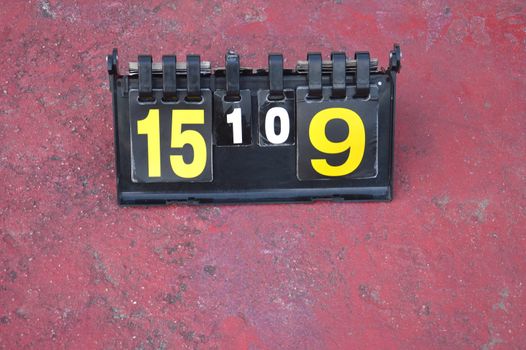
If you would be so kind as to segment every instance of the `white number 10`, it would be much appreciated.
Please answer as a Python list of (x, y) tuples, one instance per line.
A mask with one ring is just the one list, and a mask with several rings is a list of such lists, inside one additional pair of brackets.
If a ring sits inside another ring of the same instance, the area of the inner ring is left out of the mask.
[(236, 144), (242, 144), (243, 140), (242, 139), (242, 117), (241, 108), (237, 107), (239, 108), (234, 108), (234, 109), (231, 113), (227, 114), (227, 123), (232, 124), (233, 132), (233, 143)]

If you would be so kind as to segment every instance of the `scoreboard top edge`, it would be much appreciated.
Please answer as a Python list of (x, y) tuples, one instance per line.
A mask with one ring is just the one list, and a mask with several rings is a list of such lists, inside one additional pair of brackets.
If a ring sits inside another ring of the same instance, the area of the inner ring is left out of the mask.
[[(187, 75), (188, 67), (188, 59), (197, 59), (199, 62), (199, 71), (201, 75), (207, 75), (226, 76), (227, 67), (222, 67), (212, 68), (210, 61), (201, 61), (199, 55), (187, 55), (187, 61), (178, 61), (174, 55), (164, 55), (161, 62), (151, 62), (151, 70), (153, 74), (163, 74), (164, 63), (168, 60), (174, 58), (175, 62), (175, 71), (177, 75)], [(347, 58), (343, 52), (332, 52), (330, 60), (322, 60), (322, 74), (330, 74), (333, 70), (333, 57), (336, 55), (344, 55), (345, 59), (345, 74), (356, 73), (357, 69), (357, 57), (361, 54), (368, 54), (368, 52), (356, 52), (353, 58)], [(269, 67), (255, 69), (239, 66), (239, 75), (268, 75), (272, 60), (277, 60), (283, 62), (283, 55), (278, 53), (272, 53), (268, 55), (269, 61)], [(389, 56), (389, 64), (387, 70), (398, 73), (401, 68), (401, 60), (402, 56), (399, 44), (394, 44)], [(293, 69), (282, 67), (284, 74), (297, 74), (299, 75), (308, 74), (309, 64), (309, 59), (305, 60), (298, 60)], [(118, 69), (118, 52), (116, 47), (111, 54), (106, 57), (108, 74), (112, 75), (120, 76)], [(369, 69), (371, 73), (380, 73), (385, 72), (380, 66), (377, 58), (370, 58)], [(137, 76), (139, 72), (139, 61), (135, 62), (129, 62), (127, 75), (132, 76)], [(237, 57), (239, 61), (239, 56), (230, 50), (225, 57), (225, 61), (230, 57)], [(140, 55), (139, 57), (152, 59), (150, 55)], [(308, 57), (312, 55), (321, 55), (318, 53), (309, 53)]]

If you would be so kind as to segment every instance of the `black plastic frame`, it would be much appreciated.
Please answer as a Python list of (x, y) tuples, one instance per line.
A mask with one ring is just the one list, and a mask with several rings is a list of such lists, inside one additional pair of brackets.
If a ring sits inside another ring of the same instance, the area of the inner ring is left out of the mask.
[[(180, 203), (228, 203), (261, 202), (273, 203), (282, 202), (309, 202), (315, 200), (354, 201), (384, 201), (392, 199), (393, 154), (396, 76), (400, 69), (400, 48), (396, 44), (390, 54), (389, 67), (385, 70), (370, 70), (369, 83), (380, 87), (378, 119), (378, 173), (375, 178), (359, 179), (340, 179), (299, 181), (296, 175), (296, 144), (276, 147), (261, 147), (259, 143), (258, 90), (269, 90), (268, 70), (240, 70), (239, 83), (240, 90), (250, 90), (252, 115), (252, 145), (240, 147), (226, 147), (213, 145), (213, 166), (214, 178), (213, 182), (189, 183), (134, 183), (131, 178), (129, 110), (128, 93), (130, 89), (138, 89), (138, 75), (119, 75), (117, 49), (107, 58), (107, 65), (113, 102), (117, 186), (118, 202), (122, 205), (134, 205)], [(225, 70), (217, 70), (210, 74), (201, 74), (201, 89), (220, 90), (226, 90)], [(292, 70), (283, 70), (283, 89), (295, 89), (300, 86), (308, 86), (308, 76)], [(152, 90), (163, 90), (162, 73), (154, 73), (152, 79)], [(356, 74), (347, 72), (345, 79), (347, 86), (356, 86)], [(186, 75), (177, 74), (176, 87), (187, 87)], [(332, 86), (331, 75), (325, 72), (322, 75), (322, 86)]]

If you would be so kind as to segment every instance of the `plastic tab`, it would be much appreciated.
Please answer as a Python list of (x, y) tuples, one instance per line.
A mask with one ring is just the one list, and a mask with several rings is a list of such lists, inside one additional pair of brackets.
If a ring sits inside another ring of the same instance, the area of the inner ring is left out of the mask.
[(308, 65), (308, 86), (309, 90), (308, 94), (308, 98), (315, 99), (322, 99), (322, 57), (320, 53), (309, 53), (307, 57)]
[(269, 96), (268, 96), (270, 100), (279, 100), (284, 99), (283, 84), (283, 58), (282, 54), (269, 54), (268, 58), (269, 70)]
[(393, 49), (390, 53), (389, 66), (389, 68), (393, 71), (397, 73), (399, 73), (401, 68), (401, 59), (402, 55), (399, 44), (394, 44)]
[(152, 57), (148, 55), (139, 55), (138, 58), (138, 81), (139, 91), (138, 89), (139, 96), (139, 100), (144, 101), (149, 101), (153, 100), (152, 81)]
[(172, 101), (177, 99), (176, 73), (176, 56), (163, 56), (162, 59), (163, 81), (163, 100), (168, 101)]
[(332, 66), (332, 98), (346, 98), (346, 54), (343, 52), (334, 52), (331, 54)]
[(239, 75), (240, 77), (240, 64), (239, 55), (229, 50), (225, 57), (226, 65), (226, 94), (225, 99), (229, 101), (238, 101), (241, 99), (240, 94)]
[(356, 70), (356, 97), (365, 97), (369, 96), (370, 88), (370, 57), (369, 52), (355, 52), (355, 58), (357, 67)]
[(187, 55), (187, 100), (201, 100), (201, 92), (200, 69), (200, 55)]

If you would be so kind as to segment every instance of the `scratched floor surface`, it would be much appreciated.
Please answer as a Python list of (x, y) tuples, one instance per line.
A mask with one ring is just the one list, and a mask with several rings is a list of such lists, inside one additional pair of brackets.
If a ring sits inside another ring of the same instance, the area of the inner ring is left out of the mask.
[[(294, 1), (141, 1), (3, 1), (0, 14), (0, 348), (165, 349), (513, 349), (526, 348), (526, 76), (526, 4), (522, 1)], [(311, 51), (321, 50), (327, 58), (332, 50), (369, 50), (386, 67), (388, 50), (398, 41), (403, 48), (403, 67), (398, 82), (395, 153), (395, 199), (392, 203), (279, 205), (119, 208), (116, 203), (111, 102), (104, 59), (114, 46), (120, 49), (121, 70), (140, 53), (152, 53), (157, 61), (164, 54), (198, 53), (215, 66), (222, 65), (225, 51), (231, 47), (239, 52), (244, 66), (265, 67), (268, 52), (284, 52), (288, 68)]]

